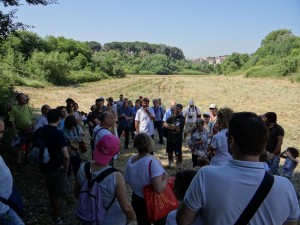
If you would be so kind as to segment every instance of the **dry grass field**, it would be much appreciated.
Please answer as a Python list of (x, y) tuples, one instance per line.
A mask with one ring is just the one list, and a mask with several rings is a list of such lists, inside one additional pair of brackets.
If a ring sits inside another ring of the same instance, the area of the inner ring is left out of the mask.
[(151, 99), (160, 97), (167, 107), (173, 99), (187, 107), (189, 99), (193, 99), (202, 112), (208, 110), (209, 104), (216, 103), (218, 107), (229, 106), (235, 111), (251, 111), (260, 114), (270, 111), (275, 111), (278, 116), (278, 123), (284, 127), (286, 133), (283, 146), (293, 146), (300, 147), (300, 123), (297, 117), (300, 112), (300, 84), (291, 82), (286, 80), (268, 79), (244, 78), (240, 76), (229, 77), (221, 76), (149, 76), (131, 75), (121, 79), (111, 79), (93, 83), (89, 83), (68, 87), (51, 87), (40, 88), (16, 87), (16, 91), (24, 92), (30, 96), (30, 105), (34, 108), (38, 109), (44, 104), (49, 104), (52, 108), (61, 105), (65, 105), (65, 99), (69, 97), (77, 101), (81, 110), (88, 112), (90, 107), (98, 97), (103, 96), (107, 98), (111, 96), (117, 101), (120, 93), (134, 101), (140, 95), (149, 97)]
[[(19, 91), (28, 94), (30, 98), (30, 105), (37, 110), (44, 104), (48, 104), (53, 108), (60, 105), (65, 105), (65, 100), (69, 97), (77, 101), (81, 110), (88, 112), (91, 105), (94, 104), (95, 99), (101, 96), (107, 98), (111, 96), (116, 100), (121, 93), (126, 97), (133, 101), (141, 95), (151, 99), (160, 97), (165, 105), (168, 107), (171, 100), (175, 100), (187, 107), (189, 99), (193, 99), (202, 112), (207, 111), (210, 104), (213, 103), (217, 104), (219, 108), (226, 106), (230, 107), (235, 111), (251, 111), (260, 114), (270, 111), (276, 112), (278, 116), (278, 122), (285, 130), (285, 134), (283, 148), (290, 146), (300, 148), (300, 123), (297, 117), (300, 113), (300, 83), (292, 83), (287, 80), (267, 79), (245, 78), (241, 76), (228, 77), (222, 76), (150, 76), (130, 75), (125, 78), (119, 79), (111, 79), (93, 83), (89, 83), (68, 87), (57, 87), (51, 86), (43, 88), (15, 87), (16, 91)], [(135, 151), (130, 140), (130, 150), (121, 153), (116, 162), (116, 167), (123, 171), (128, 157)], [(165, 145), (156, 145), (155, 155), (160, 158), (165, 167), (167, 164), (167, 157), (165, 153)], [(184, 168), (191, 168), (191, 155), (185, 143), (183, 149)], [(300, 190), (300, 176), (297, 172), (295, 179), (295, 186), (298, 191)], [(177, 171), (174, 169), (168, 169), (169, 174), (173, 174)], [(90, 159), (90, 154), (86, 153), (83, 157), (86, 159)], [(48, 213), (44, 212), (43, 218), (47, 217)], [(130, 195), (130, 188), (127, 193)], [(87, 131), (85, 136), (88, 138)], [(300, 167), (296, 169), (300, 171)]]

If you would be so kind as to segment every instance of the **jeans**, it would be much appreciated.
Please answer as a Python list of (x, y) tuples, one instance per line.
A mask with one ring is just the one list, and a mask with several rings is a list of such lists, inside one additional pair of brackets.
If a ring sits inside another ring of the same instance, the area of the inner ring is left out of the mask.
[(124, 130), (125, 133), (125, 144), (124, 148), (128, 148), (129, 140), (130, 127), (118, 127), (117, 132), (118, 130), (118, 137), (120, 138), (121, 135)]
[(270, 172), (274, 175), (279, 175), (279, 171), (277, 170), (279, 170), (279, 166), (280, 158), (279, 156), (275, 156), (275, 158), (273, 158), (273, 159), (269, 161), (270, 168)]
[(163, 143), (162, 128), (162, 121), (154, 121), (154, 127), (157, 131), (159, 136), (159, 143), (162, 144)]
[(5, 213), (1, 215), (0, 216), (0, 224), (3, 225), (24, 225), (24, 223), (16, 213), (14, 210), (10, 209), (8, 209), (10, 210)]

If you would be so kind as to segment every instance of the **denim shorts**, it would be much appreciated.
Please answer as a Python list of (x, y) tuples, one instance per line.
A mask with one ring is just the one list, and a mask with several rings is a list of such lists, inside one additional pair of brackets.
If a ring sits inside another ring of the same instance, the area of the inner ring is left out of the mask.
[(0, 224), (3, 225), (24, 225), (24, 223), (16, 213), (14, 210), (10, 209), (7, 212), (1, 215), (0, 216)]

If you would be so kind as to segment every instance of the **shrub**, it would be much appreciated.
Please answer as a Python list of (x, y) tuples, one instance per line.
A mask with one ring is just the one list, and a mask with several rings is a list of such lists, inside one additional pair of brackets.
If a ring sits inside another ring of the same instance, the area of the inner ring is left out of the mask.
[(102, 72), (98, 72), (82, 71), (72, 71), (70, 75), (68, 76), (68, 80), (67, 82), (71, 84), (75, 84), (79, 83), (90, 82), (98, 81), (104, 79), (108, 79), (109, 77), (108, 75)]
[(282, 72), (282, 75), (285, 76), (292, 73), (296, 73), (298, 70), (299, 65), (300, 67), (300, 59), (296, 57), (287, 57), (282, 59), (279, 65)]
[(262, 66), (258, 66), (254, 67), (247, 71), (246, 76), (247, 77), (259, 77), (276, 76), (282, 76), (282, 71), (279, 66), (278, 64), (276, 65)]

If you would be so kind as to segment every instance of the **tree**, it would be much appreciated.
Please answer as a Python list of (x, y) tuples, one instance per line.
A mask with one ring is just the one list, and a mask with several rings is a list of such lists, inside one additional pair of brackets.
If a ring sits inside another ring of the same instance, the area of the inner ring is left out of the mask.
[[(26, 25), (20, 22), (15, 22), (17, 10), (18, 9), (14, 9), (7, 13), (2, 13), (4, 12), (0, 11), (0, 40), (2, 40), (6, 38), (9, 34), (13, 33), (18, 30), (24, 30), (29, 27), (31, 26), (27, 25)], [(43, 5), (45, 6), (50, 4), (57, 3), (57, 1), (55, 0), (24, 0), (30, 5)], [(0, 0), (4, 6), (5, 7), (19, 7), (20, 5), (20, 0)]]

